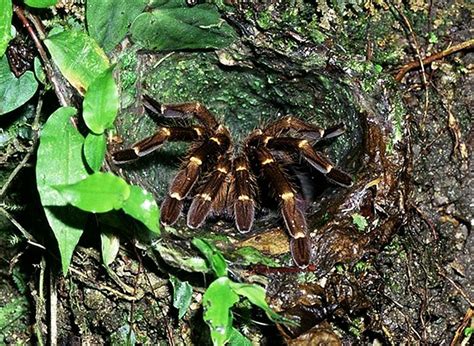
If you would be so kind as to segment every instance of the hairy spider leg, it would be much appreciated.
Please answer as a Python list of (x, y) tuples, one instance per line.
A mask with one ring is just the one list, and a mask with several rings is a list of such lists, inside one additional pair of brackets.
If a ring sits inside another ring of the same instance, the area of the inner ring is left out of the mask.
[(325, 131), (323, 128), (314, 125), (292, 116), (286, 116), (279, 119), (265, 127), (262, 132), (267, 136), (275, 136), (288, 133), (288, 131), (292, 130), (302, 134), (314, 140), (318, 140), (324, 137)]
[(176, 175), (169, 189), (168, 195), (165, 198), (161, 206), (161, 222), (165, 225), (171, 225), (175, 223), (181, 212), (183, 207), (183, 200), (187, 197), (200, 175), (203, 162), (213, 160), (228, 150), (230, 145), (230, 138), (227, 129), (219, 126), (215, 134), (207, 139), (199, 146), (191, 151), (189, 158), (185, 164)]
[(299, 267), (305, 267), (310, 263), (311, 257), (311, 242), (307, 230), (307, 226), (304, 213), (301, 209), (298, 203), (295, 192), (289, 180), (269, 150), (263, 146), (259, 146), (254, 149), (255, 154), (262, 171), (265, 177), (269, 182), (272, 190), (276, 191), (281, 201), (280, 209), (287, 229), (292, 238), (290, 242), (290, 248), (293, 259)]
[(233, 205), (233, 212), (235, 219), (235, 221), (238, 231), (242, 233), (248, 232), (252, 227), (255, 216), (255, 184), (253, 176), (250, 170), (249, 163), (245, 156), (241, 155), (234, 160), (233, 170), (235, 191)]
[(286, 134), (291, 130), (297, 132), (305, 138), (316, 142), (323, 139), (330, 139), (342, 135), (345, 131), (345, 127), (343, 123), (324, 129), (292, 116), (286, 116), (270, 124), (261, 131), (268, 137), (280, 136)]
[(161, 104), (149, 96), (147, 95), (143, 95), (143, 104), (148, 111), (155, 114), (161, 114), (168, 118), (180, 118), (178, 119), (188, 118), (192, 116), (197, 119), (200, 123), (208, 129), (213, 130), (219, 126), (218, 122), (209, 110), (205, 106), (198, 102), (192, 102), (172, 104)]
[(205, 129), (199, 126), (189, 127), (184, 127), (176, 126), (174, 127), (161, 127), (153, 135), (133, 144), (130, 148), (114, 152), (112, 155), (113, 163), (120, 164), (133, 161), (154, 151), (160, 148), (165, 141), (184, 141), (188, 142), (202, 140), (205, 134)]
[(187, 225), (191, 228), (196, 228), (200, 227), (210, 213), (212, 205), (216, 198), (231, 168), (231, 163), (227, 155), (220, 157), (214, 170), (207, 179), (204, 185), (200, 187), (199, 192), (194, 197), (187, 215)]
[(274, 138), (272, 137), (266, 141), (266, 146), (273, 150), (299, 152), (308, 163), (326, 176), (330, 181), (342, 186), (348, 187), (352, 185), (352, 179), (349, 175), (338, 168), (325, 156), (320, 152), (314, 150), (314, 149), (308, 140), (289, 137)]

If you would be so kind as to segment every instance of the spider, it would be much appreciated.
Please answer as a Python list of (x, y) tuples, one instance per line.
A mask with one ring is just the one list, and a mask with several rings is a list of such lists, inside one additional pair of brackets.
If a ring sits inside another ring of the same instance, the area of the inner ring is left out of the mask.
[[(300, 267), (306, 267), (311, 261), (311, 244), (303, 207), (298, 192), (298, 188), (282, 165), (292, 156), (299, 154), (305, 162), (323, 174), (330, 182), (347, 187), (353, 184), (349, 175), (337, 167), (320, 152), (316, 151), (313, 146), (319, 140), (337, 137), (345, 131), (342, 125), (324, 129), (291, 116), (286, 116), (252, 132), (244, 139), (239, 150), (233, 150), (232, 138), (228, 129), (217, 121), (207, 108), (198, 102), (163, 105), (144, 94), (143, 105), (149, 113), (169, 118), (197, 120), (198, 125), (182, 126), (164, 126), (159, 128), (155, 134), (132, 145), (131, 148), (114, 152), (112, 156), (114, 163), (120, 164), (136, 160), (158, 149), (167, 141), (185, 141), (193, 143), (183, 164), (171, 183), (168, 193), (161, 205), (161, 224), (166, 225), (173, 225), (182, 213), (185, 200), (193, 198), (187, 213), (187, 225), (191, 228), (199, 228), (211, 214), (221, 215), (225, 213), (234, 217), (236, 226), (239, 232), (244, 233), (251, 230), (255, 217), (258, 196), (273, 196), (279, 203), (279, 209), (287, 231), (291, 237), (290, 248), (294, 262)], [(262, 179), (266, 182), (265, 186), (260, 183)]]

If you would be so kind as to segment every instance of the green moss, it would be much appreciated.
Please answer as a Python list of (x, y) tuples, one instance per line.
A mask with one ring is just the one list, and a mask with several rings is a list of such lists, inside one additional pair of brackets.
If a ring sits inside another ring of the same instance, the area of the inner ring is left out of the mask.
[(223, 69), (218, 64), (214, 53), (190, 53), (188, 54), (177, 54), (169, 58), (153, 71), (145, 81), (148, 90), (159, 100), (164, 103), (188, 102), (192, 100), (198, 100), (206, 105), (214, 115), (231, 128), (232, 132), (239, 137), (249, 132), (258, 125), (261, 120), (268, 118), (275, 114), (278, 110), (266, 100), (264, 90), (268, 83), (264, 76), (257, 75), (247, 72)]

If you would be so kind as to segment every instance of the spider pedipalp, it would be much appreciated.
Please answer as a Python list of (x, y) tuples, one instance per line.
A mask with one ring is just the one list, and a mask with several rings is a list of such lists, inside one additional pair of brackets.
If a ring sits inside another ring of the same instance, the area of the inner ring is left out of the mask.
[(147, 111), (167, 118), (194, 119), (198, 121), (199, 125), (160, 127), (155, 134), (134, 144), (128, 149), (115, 152), (111, 155), (115, 163), (119, 164), (135, 160), (158, 149), (168, 141), (182, 141), (194, 143), (189, 150), (187, 157), (171, 183), (168, 192), (161, 205), (161, 224), (171, 225), (176, 222), (183, 210), (185, 200), (192, 199), (187, 215), (187, 225), (191, 228), (199, 228), (211, 214), (218, 215), (225, 213), (232, 215), (238, 231), (242, 233), (249, 232), (253, 226), (258, 203), (257, 197), (273, 195), (274, 199), (278, 201), (278, 207), (286, 229), (291, 238), (290, 249), (295, 263), (302, 268), (311, 262), (311, 243), (303, 205), (297, 186), (289, 176), (281, 161), (282, 154), (300, 156), (309, 165), (326, 176), (328, 180), (342, 186), (350, 186), (353, 182), (349, 175), (335, 166), (325, 155), (314, 149), (314, 144), (320, 141), (338, 136), (344, 132), (344, 127), (339, 125), (324, 129), (291, 116), (281, 118), (260, 129), (253, 131), (242, 143), (241, 148), (234, 153), (234, 148), (229, 130), (217, 121), (210, 111), (200, 103), (195, 102), (167, 105), (162, 105), (148, 96), (144, 96), (144, 105)]

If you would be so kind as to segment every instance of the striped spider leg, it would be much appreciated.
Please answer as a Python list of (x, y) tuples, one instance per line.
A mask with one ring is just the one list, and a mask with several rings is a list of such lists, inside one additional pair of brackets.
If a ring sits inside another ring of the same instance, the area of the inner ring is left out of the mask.
[[(331, 181), (343, 186), (350, 186), (352, 181), (349, 175), (337, 168), (321, 153), (315, 151), (309, 141), (317, 141), (335, 137), (343, 133), (343, 128), (339, 125), (325, 130), (292, 117), (285, 117), (269, 125), (264, 130), (257, 130), (248, 138), (246, 147), (250, 154), (255, 156), (260, 167), (261, 172), (268, 181), (271, 189), (275, 191), (280, 199), (280, 209), (287, 230), (292, 238), (290, 244), (291, 253), (296, 264), (302, 267), (308, 265), (311, 259), (311, 243), (308, 232), (304, 212), (298, 202), (295, 189), (274, 155), (271, 151), (278, 151), (291, 153), (295, 152), (301, 154), (307, 162), (324, 174)], [(281, 137), (291, 131), (295, 132), (303, 138)]]
[(135, 143), (128, 149), (117, 151), (112, 154), (112, 159), (116, 164), (120, 164), (136, 160), (143, 156), (145, 156), (160, 148), (162, 144), (167, 141), (180, 141), (193, 142), (201, 140), (207, 135), (210, 135), (218, 125), (217, 121), (207, 109), (198, 102), (164, 105), (160, 104), (156, 101), (147, 95), (143, 95), (143, 104), (145, 108), (149, 113), (157, 115), (162, 115), (167, 118), (174, 118), (185, 119), (192, 116), (200, 122), (201, 126), (175, 126), (171, 127), (167, 126), (160, 127), (153, 135)]
[[(184, 164), (175, 177), (169, 188), (168, 194), (165, 198), (161, 206), (161, 222), (165, 225), (171, 225), (175, 223), (182, 211), (184, 199), (189, 195), (193, 187), (197, 181), (202, 171), (202, 166), (204, 162), (213, 162), (221, 155), (225, 153), (229, 150), (231, 143), (229, 132), (225, 127), (219, 125), (215, 132), (189, 153), (189, 157)], [(191, 225), (195, 225), (191, 217), (188, 222), (191, 221)]]
[(119, 164), (135, 160), (156, 150), (167, 141), (187, 141), (200, 143), (191, 148), (187, 160), (175, 177), (161, 206), (161, 222), (165, 225), (171, 225), (176, 221), (182, 211), (184, 200), (188, 195), (201, 174), (201, 165), (206, 161), (214, 161), (221, 154), (227, 151), (230, 145), (230, 134), (225, 127), (218, 125), (217, 121), (207, 109), (199, 103), (195, 102), (169, 105), (162, 105), (149, 97), (144, 95), (144, 106), (149, 112), (161, 114), (169, 118), (186, 118), (195, 117), (203, 126), (192, 126), (184, 127), (180, 126), (166, 127), (160, 127), (155, 134), (136, 143), (130, 148), (112, 153), (113, 162)]

